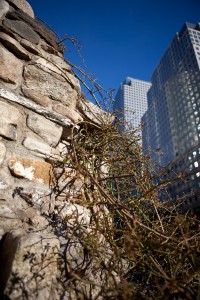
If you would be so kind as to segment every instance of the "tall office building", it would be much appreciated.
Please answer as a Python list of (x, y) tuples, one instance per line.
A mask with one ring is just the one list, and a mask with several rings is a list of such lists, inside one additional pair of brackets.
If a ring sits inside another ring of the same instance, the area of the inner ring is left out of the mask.
[[(187, 176), (187, 184), (183, 181), (182, 186), (175, 186), (172, 191), (174, 195), (180, 195), (192, 191), (196, 193), (196, 195), (200, 195), (200, 23), (194, 24), (185, 23), (181, 30), (177, 33), (167, 49), (155, 70), (152, 76), (152, 86), (148, 93), (148, 108), (142, 119), (145, 125), (143, 132), (144, 147), (147, 151), (148, 147), (156, 151), (152, 156), (163, 166), (167, 165), (169, 162), (174, 161), (174, 172), (178, 172), (183, 171), (187, 174), (191, 174), (191, 176)], [(161, 150), (164, 154), (160, 155), (157, 150)]]
[(114, 110), (116, 111), (120, 111), (120, 113), (123, 113), (124, 120), (127, 125), (127, 127), (130, 126), (133, 128), (138, 128), (141, 122), (141, 118), (147, 109), (147, 93), (150, 87), (151, 87), (151, 83), (144, 81), (136, 79), (130, 77), (126, 77), (125, 81), (121, 84), (119, 89), (116, 95), (114, 105)]

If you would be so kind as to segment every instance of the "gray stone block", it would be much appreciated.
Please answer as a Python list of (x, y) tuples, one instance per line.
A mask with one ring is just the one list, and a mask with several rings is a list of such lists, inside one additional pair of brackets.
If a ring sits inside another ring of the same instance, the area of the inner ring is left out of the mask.
[(22, 79), (22, 73), (23, 63), (11, 53), (6, 49), (2, 46), (0, 44), (0, 81), (7, 82), (5, 83), (10, 83), (16, 86)]
[(4, 160), (6, 152), (6, 147), (3, 142), (0, 142), (0, 166), (1, 166)]
[(27, 98), (32, 100), (36, 103), (45, 107), (46, 107), (50, 106), (51, 102), (50, 98), (47, 96), (41, 95), (40, 93), (33, 90), (29, 88), (23, 87), (22, 86), (22, 91), (25, 97), (27, 97)]
[(24, 139), (23, 144), (26, 148), (30, 150), (35, 152), (36, 156), (38, 152), (38, 154), (42, 154), (44, 158), (45, 157), (51, 159), (56, 159), (60, 160), (60, 154), (58, 150), (54, 149), (48, 145), (48, 144), (41, 141), (35, 138), (28, 137)]
[(60, 102), (69, 107), (75, 109), (76, 105), (77, 97), (77, 93), (68, 82), (61, 78), (58, 79), (50, 74), (51, 73), (43, 71), (39, 66), (31, 65), (26, 65), (24, 71), (24, 76), (26, 87), (32, 89), (36, 92), (38, 92), (42, 95), (47, 96), (51, 99)]
[(9, 0), (7, 1), (13, 4), (24, 12), (32, 18), (34, 18), (34, 13), (32, 8), (29, 3), (25, 0)]
[(0, 178), (0, 190), (4, 190), (7, 189), (8, 186), (4, 180)]
[[(13, 252), (15, 255), (11, 255), (10, 251), (8, 251), (8, 258), (12, 258), (10, 265), (4, 263), (4, 268), (10, 270), (10, 275), (6, 289), (5, 293), (9, 296), (10, 299), (23, 299), (24, 291), (25, 290), (29, 300), (40, 299), (46, 300), (48, 299), (52, 299), (51, 295), (52, 293), (52, 282), (56, 282), (57, 270), (57, 265), (58, 253), (60, 246), (59, 240), (52, 234), (45, 232), (39, 232), (41, 233), (19, 234), (13, 234), (13, 236), (16, 236), (18, 243)], [(15, 278), (15, 274), (17, 274), (19, 280), (16, 282)], [(4, 255), (6, 255), (6, 246), (5, 248)]]
[(6, 34), (2, 32), (0, 32), (0, 40), (5, 46), (8, 49), (16, 56), (21, 59), (27, 60), (31, 60), (31, 57), (29, 53), (13, 38)]
[(27, 125), (30, 129), (36, 133), (46, 141), (50, 146), (54, 147), (58, 144), (62, 134), (63, 128), (60, 126), (48, 120), (44, 117), (34, 113), (32, 113), (28, 115), (27, 121)]
[(16, 33), (25, 39), (26, 39), (31, 42), (35, 44), (38, 44), (40, 40), (40, 38), (38, 34), (29, 26), (24, 22), (22, 21), (17, 20), (13, 20), (5, 19), (3, 22), (3, 26), (10, 29), (12, 31)]
[(54, 33), (44, 26), (43, 25), (42, 23), (31, 18), (26, 14), (22, 11), (16, 11), (9, 14), (9, 18), (12, 19), (22, 20), (31, 27), (32, 27), (33, 30), (49, 44), (59, 51), (61, 50), (57, 43), (56, 37)]
[(6, 1), (2, 0), (0, 2), (0, 20), (4, 17), (9, 10), (9, 5)]
[(84, 117), (92, 123), (99, 125), (107, 124), (111, 124), (114, 120), (115, 117), (110, 113), (105, 111), (104, 111), (96, 105), (89, 101), (85, 99), (81, 99), (81, 100), (77, 102), (77, 107)]
[(36, 46), (27, 40), (25, 39), (21, 39), (20, 43), (25, 49), (34, 54), (37, 55), (41, 52), (40, 51), (37, 47), (38, 46)]
[(6, 139), (15, 140), (17, 139), (17, 127), (19, 123), (20, 119), (20, 115), (21, 116), (17, 108), (14, 107), (10, 105), (0, 101), (0, 110), (1, 114), (0, 125), (0, 135), (6, 138)]
[(5, 122), (2, 122), (0, 119), (0, 135), (7, 139), (15, 141), (16, 139), (17, 141), (17, 127), (15, 125), (9, 124)]

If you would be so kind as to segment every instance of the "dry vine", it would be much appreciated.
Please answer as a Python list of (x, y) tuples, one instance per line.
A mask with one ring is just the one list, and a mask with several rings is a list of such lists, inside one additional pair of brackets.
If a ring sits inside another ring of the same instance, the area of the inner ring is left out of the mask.
[[(175, 205), (159, 202), (158, 192), (167, 186), (169, 179), (161, 180), (155, 185), (155, 179), (162, 178), (163, 172), (158, 174), (158, 169), (153, 166), (149, 156), (143, 154), (141, 145), (138, 141), (139, 137), (136, 129), (123, 131), (120, 130), (124, 125), (118, 117), (112, 124), (104, 122), (102, 114), (101, 127), (86, 121), (81, 123), (79, 133), (72, 128), (70, 140), (71, 147), (64, 165), (72, 169), (83, 178), (81, 204), (91, 212), (91, 219), (89, 224), (81, 226), (78, 214), (68, 217), (75, 218), (74, 229), (81, 240), (85, 259), (77, 269), (72, 268), (66, 260), (65, 280), (67, 289), (71, 289), (75, 292), (77, 299), (196, 299), (200, 299), (200, 247), (199, 218), (193, 213), (184, 213), (180, 214)], [(100, 98), (108, 100), (112, 93), (103, 94), (103, 88), (80, 68), (76, 68), (79, 72), (92, 82), (94, 89), (90, 89), (82, 79), (83, 84), (90, 92), (99, 107), (102, 107), (97, 99), (96, 92), (100, 93)], [(90, 295), (83, 289), (84, 284), (90, 286)], [(88, 272), (91, 268), (93, 273), (93, 280), (88, 279)], [(97, 279), (94, 274), (103, 274)], [(80, 282), (80, 286), (74, 283)]]

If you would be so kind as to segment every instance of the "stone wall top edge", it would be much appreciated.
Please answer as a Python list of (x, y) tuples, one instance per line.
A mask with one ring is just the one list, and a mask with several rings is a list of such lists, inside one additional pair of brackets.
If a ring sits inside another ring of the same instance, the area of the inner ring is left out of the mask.
[[(19, 27), (15, 29), (15, 27), (21, 25), (21, 31), (24, 24), (24, 33), (28, 29), (25, 27), (29, 26), (31, 30), (35, 32), (35, 35), (39, 35), (48, 45), (53, 47), (58, 52), (63, 55), (63, 46), (58, 43), (56, 34), (47, 26), (43, 25), (46, 24), (40, 20), (34, 17), (34, 13), (29, 3), (25, 0), (1, 0), (0, 5), (0, 23), (4, 28), (4, 22), (10, 23), (7, 29), (10, 33), (14, 32), (19, 31)], [(17, 22), (21, 24), (13, 24)]]
[(35, 18), (34, 12), (30, 4), (25, 0), (6, 0), (8, 3), (19, 9), (23, 11), (28, 15), (33, 18)]

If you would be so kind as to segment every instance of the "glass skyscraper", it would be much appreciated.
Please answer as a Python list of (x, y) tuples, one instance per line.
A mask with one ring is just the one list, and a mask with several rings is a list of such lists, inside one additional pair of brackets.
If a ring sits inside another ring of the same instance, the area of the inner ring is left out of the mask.
[[(185, 193), (194, 190), (197, 195), (200, 195), (200, 23), (196, 24), (185, 23), (181, 30), (177, 33), (167, 49), (155, 70), (152, 76), (152, 86), (148, 93), (148, 108), (141, 121), (144, 123), (143, 138), (143, 144), (146, 152), (150, 148), (155, 151), (152, 155), (159, 162), (162, 167), (173, 161), (177, 169), (176, 172), (183, 170), (188, 174), (192, 174), (186, 178), (190, 184), (182, 184), (183, 188), (177, 187), (173, 188), (176, 195), (177, 189), (181, 193)], [(161, 150), (164, 155), (159, 155)]]
[(141, 118), (147, 109), (147, 93), (150, 87), (151, 87), (151, 83), (144, 81), (136, 79), (130, 77), (126, 77), (126, 78), (122, 84), (121, 84), (119, 89), (116, 95), (114, 105), (114, 111), (118, 111), (123, 114), (124, 121), (127, 127), (138, 128), (141, 122)]

